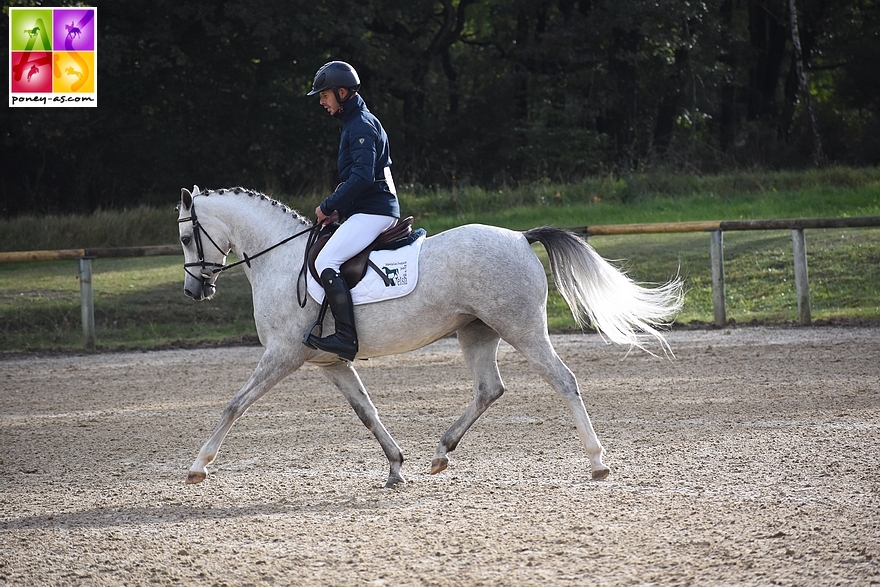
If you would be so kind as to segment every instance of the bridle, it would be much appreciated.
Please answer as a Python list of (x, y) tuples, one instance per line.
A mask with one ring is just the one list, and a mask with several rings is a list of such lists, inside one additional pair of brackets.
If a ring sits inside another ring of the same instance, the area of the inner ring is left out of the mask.
[[(225, 252), (202, 226), (197, 217), (193, 201), (189, 208), (190, 216), (179, 219), (177, 223), (192, 222), (194, 239), (198, 256), (198, 261), (183, 264), (186, 273), (195, 279), (201, 280), (203, 288), (208, 286), (213, 278), (220, 273), (242, 264), (251, 267), (251, 261), (292, 240), (306, 233), (310, 233), (309, 241), (305, 249), (305, 256), (307, 260), (308, 250), (314, 242), (321, 227), (317, 220), (313, 225), (276, 243), (252, 256), (242, 252), (242, 260), (230, 264), (210, 263), (205, 260), (204, 251), (201, 235), (203, 234), (218, 251), (222, 253), (225, 259), (231, 251), (231, 247)], [(307, 265), (305, 260), (299, 277), (304, 277)], [(302, 308), (305, 304), (305, 298), (298, 299)], [(198, 275), (191, 270), (194, 266), (199, 268)], [(297, 289), (299, 293), (300, 279), (297, 279)]]
[[(179, 225), (185, 222), (192, 222), (194, 239), (198, 256), (198, 261), (189, 263), (184, 263), (184, 269), (187, 274), (196, 279), (201, 279), (204, 286), (217, 274), (229, 268), (230, 267), (219, 263), (209, 263), (205, 260), (201, 234), (203, 233), (214, 246), (219, 251), (223, 254), (224, 258), (229, 254), (231, 248), (224, 252), (214, 240), (201, 225), (198, 220), (193, 202), (190, 208), (190, 216), (178, 220)], [(198, 276), (189, 269), (192, 267), (199, 267), (200, 269)]]

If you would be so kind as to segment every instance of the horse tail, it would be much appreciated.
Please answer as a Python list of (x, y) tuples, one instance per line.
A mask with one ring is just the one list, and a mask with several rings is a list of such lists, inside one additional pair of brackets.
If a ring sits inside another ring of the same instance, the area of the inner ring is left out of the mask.
[(650, 288), (636, 282), (603, 258), (584, 240), (569, 231), (557, 227), (545, 226), (523, 231), (529, 243), (540, 242), (547, 251), (551, 271), (556, 287), (569, 306), (576, 321), (581, 328), (592, 327), (612, 342), (634, 346), (649, 352), (645, 345), (651, 342), (659, 343), (664, 352), (672, 354), (668, 344), (659, 328), (668, 327), (674, 315), (680, 311), (684, 300), (683, 284), (678, 274), (665, 284)]

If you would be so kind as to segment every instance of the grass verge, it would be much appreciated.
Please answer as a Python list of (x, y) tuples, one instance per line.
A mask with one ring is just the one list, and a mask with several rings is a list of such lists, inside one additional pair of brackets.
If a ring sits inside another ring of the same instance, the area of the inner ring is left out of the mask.
[[(433, 233), (472, 221), (520, 229), (545, 224), (565, 226), (674, 221), (880, 215), (880, 171), (827, 170), (820, 172), (698, 178), (637, 177), (626, 180), (597, 180), (572, 186), (552, 186), (544, 182), (499, 194), (478, 189), (424, 192), (412, 188), (401, 195), (403, 211), (417, 216), (417, 224)], [(151, 257), (131, 259), (98, 259), (93, 262), (96, 332), (99, 349), (140, 348), (256, 341), (249, 284), (242, 271), (234, 270), (220, 278), (217, 297), (209, 302), (195, 303), (183, 296), (181, 257)], [(79, 290), (75, 262), (63, 262), (0, 265), (0, 351), (38, 351), (82, 348)], [(880, 322), (880, 232), (879, 228), (812, 230), (806, 232), (813, 319), (817, 321), (846, 320)], [(724, 233), (727, 316), (733, 322), (791, 323), (797, 320), (790, 231)], [(80, 217), (24, 217), (0, 222), (0, 250), (22, 250), (163, 244), (174, 242), (177, 227), (171, 201), (167, 209), (140, 208), (117, 213), (102, 212)], [(704, 233), (592, 237), (590, 243), (606, 258), (614, 260), (638, 282), (659, 283), (680, 271), (689, 293), (677, 323), (695, 325), (713, 322), (709, 236)], [(556, 331), (575, 328), (568, 307), (552, 287), (547, 309), (549, 326)], [(535, 251), (547, 264), (543, 248), (536, 244)]]

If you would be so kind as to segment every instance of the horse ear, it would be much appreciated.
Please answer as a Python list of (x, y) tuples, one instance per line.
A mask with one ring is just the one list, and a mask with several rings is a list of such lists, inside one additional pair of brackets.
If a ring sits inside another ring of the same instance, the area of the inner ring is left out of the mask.
[(199, 195), (200, 193), (200, 187), (194, 184), (193, 192), (193, 196)]
[(182, 209), (186, 210), (190, 209), (193, 203), (193, 195), (185, 188), (181, 188), (181, 203)]

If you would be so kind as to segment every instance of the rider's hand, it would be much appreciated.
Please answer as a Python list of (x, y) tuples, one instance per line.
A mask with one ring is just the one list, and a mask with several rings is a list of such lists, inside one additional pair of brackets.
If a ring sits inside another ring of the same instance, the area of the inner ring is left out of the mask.
[(328, 216), (324, 214), (320, 206), (318, 206), (315, 211), (318, 220), (321, 225), (324, 226), (334, 222), (338, 222), (339, 218), (339, 213), (335, 210)]

